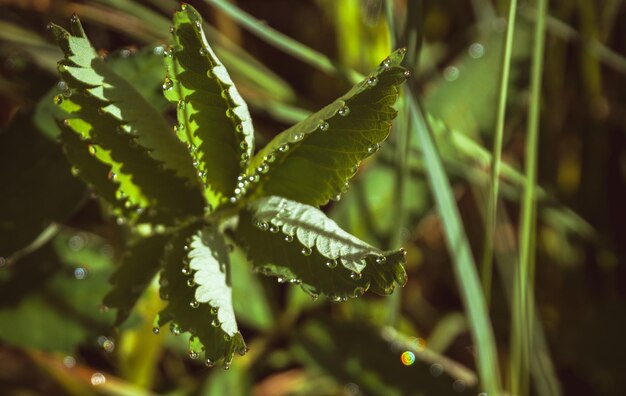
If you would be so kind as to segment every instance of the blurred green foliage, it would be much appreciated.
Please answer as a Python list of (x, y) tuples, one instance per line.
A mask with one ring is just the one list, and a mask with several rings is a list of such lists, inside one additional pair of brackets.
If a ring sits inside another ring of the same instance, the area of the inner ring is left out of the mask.
[[(234, 307), (251, 351), (227, 370), (208, 369), (187, 357), (187, 341), (163, 331), (159, 337), (149, 335), (152, 317), (162, 308), (155, 282), (140, 296), (138, 305), (125, 326), (113, 328), (114, 312), (101, 312), (99, 305), (111, 286), (106, 282), (124, 255), (128, 234), (73, 176), (56, 140), (52, 98), (64, 90), (57, 85), (56, 61), (62, 57), (43, 28), (50, 20), (61, 24), (76, 11), (100, 52), (148, 97), (154, 98), (173, 125), (175, 113), (158, 92), (164, 75), (160, 56), (149, 57), (167, 38), (169, 20), (178, 3), (172, 0), (23, 1), (2, 2), (0, 25), (0, 243), (0, 383), (5, 394), (255, 394), (262, 395), (477, 394), (482, 391), (476, 371), (476, 345), (469, 334), (470, 320), (462, 304), (460, 280), (454, 278), (452, 258), (427, 178), (429, 167), (413, 134), (407, 147), (404, 131), (413, 124), (401, 103), (399, 121), (378, 157), (362, 163), (348, 193), (324, 209), (341, 226), (369, 243), (395, 249), (400, 241), (407, 249), (409, 283), (396, 296), (397, 307), (375, 296), (335, 305), (324, 299), (312, 301), (297, 287), (254, 276), (239, 250), (232, 255)], [(532, 377), (532, 394), (622, 394), (626, 392), (622, 314), (626, 301), (625, 173), (626, 146), (624, 113), (626, 26), (618, 23), (626, 14), (626, 8), (621, 0), (552, 0), (549, 5), (539, 140), (534, 301), (537, 316)], [(251, 108), (260, 143), (346, 91), (354, 72), (365, 72), (403, 41), (407, 1), (238, 1), (234, 4), (257, 19), (326, 56), (318, 63), (285, 52), (243, 26), (213, 1), (191, 1), (207, 19), (206, 34)], [(498, 89), (507, 1), (476, 0), (463, 3), (448, 1), (422, 3), (423, 42), (413, 74), (413, 87), (420, 96), (475, 259), (480, 263)], [(494, 241), (495, 271), (489, 317), (494, 331), (503, 383), (507, 387), (512, 281), (517, 252), (519, 203), (524, 185), (523, 165), (535, 1), (520, 1), (516, 24), (504, 138), (500, 201)], [(417, 361), (409, 367), (401, 364), (400, 354), (413, 350)], [(398, 309), (395, 331), (386, 326), (388, 313)], [(407, 149), (405, 165), (397, 154)]]

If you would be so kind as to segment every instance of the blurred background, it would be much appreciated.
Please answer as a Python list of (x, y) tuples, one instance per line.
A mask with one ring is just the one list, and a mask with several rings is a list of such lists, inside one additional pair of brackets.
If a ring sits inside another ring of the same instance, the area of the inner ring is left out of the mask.
[[(152, 320), (162, 306), (156, 283), (145, 292), (127, 323), (113, 328), (114, 314), (100, 304), (110, 287), (107, 280), (122, 256), (128, 233), (71, 173), (56, 138), (53, 97), (63, 91), (57, 77), (57, 61), (63, 57), (44, 27), (51, 21), (66, 27), (71, 14), (78, 14), (94, 47), (172, 118), (176, 115), (159, 92), (165, 74), (162, 51), (169, 38), (170, 17), (179, 4), (173, 0), (0, 0), (0, 393), (4, 395), (191, 395), (478, 395), (481, 391), (475, 360), (477, 346), (469, 331), (472, 318), (464, 309), (463, 278), (455, 277), (454, 264), (428, 176), (431, 164), (423, 158), (403, 101), (389, 139), (378, 154), (362, 164), (343, 199), (324, 208), (342, 227), (374, 245), (389, 249), (403, 246), (407, 251), (408, 285), (387, 298), (371, 295), (339, 305), (324, 299), (312, 301), (297, 286), (281, 285), (251, 272), (241, 251), (233, 254), (233, 294), (240, 328), (251, 350), (245, 357), (236, 357), (230, 370), (208, 369), (187, 356), (185, 340), (166, 331), (152, 335)], [(537, 216), (533, 226), (535, 315), (530, 395), (626, 395), (626, 342), (626, 224), (626, 24), (626, 7), (622, 0), (551, 0), (546, 18), (546, 45), (541, 93), (538, 156)], [(411, 63), (412, 83), (421, 99), (475, 259), (478, 274), (484, 253), (485, 221), (508, 1), (258, 0), (216, 1), (188, 1), (205, 16), (207, 37), (251, 108), (258, 148), (276, 134), (345, 93), (353, 83), (354, 70), (365, 75), (399, 45), (409, 43), (409, 55), (419, 47), (405, 32), (423, 37), (417, 61)], [(530, 75), (536, 2), (519, 0), (515, 22), (502, 154), (503, 162), (493, 252), (493, 277), (487, 299), (503, 384), (510, 383), (513, 266), (516, 258), (528, 118)], [(332, 67), (293, 53), (302, 47)], [(281, 33), (304, 45), (288, 42)]]

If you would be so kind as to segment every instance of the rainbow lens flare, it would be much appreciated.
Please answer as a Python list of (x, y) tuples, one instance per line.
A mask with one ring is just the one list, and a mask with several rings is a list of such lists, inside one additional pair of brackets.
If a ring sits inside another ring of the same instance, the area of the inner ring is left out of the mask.
[(400, 360), (405, 366), (409, 366), (412, 365), (415, 361), (415, 354), (410, 351), (406, 351), (401, 354)]

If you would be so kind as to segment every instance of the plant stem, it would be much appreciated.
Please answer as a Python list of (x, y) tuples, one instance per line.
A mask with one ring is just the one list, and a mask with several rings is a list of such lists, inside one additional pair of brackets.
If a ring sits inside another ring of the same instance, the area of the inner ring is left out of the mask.
[(493, 239), (497, 220), (496, 217), (499, 192), (499, 177), (501, 169), (501, 154), (502, 150), (509, 76), (510, 72), (511, 59), (515, 26), (517, 0), (510, 0), (508, 18), (504, 49), (502, 56), (500, 82), (496, 123), (493, 146), (493, 154), (491, 164), (491, 180), (488, 198), (487, 215), (485, 225), (485, 239), (483, 252), (482, 269), (482, 282), (487, 306), (489, 307), (491, 296), (491, 289), (493, 266), (493, 251), (494, 243)]
[(517, 268), (514, 299), (512, 331), (511, 393), (524, 395), (529, 393), (529, 378), (530, 348), (532, 341), (533, 320), (534, 316), (532, 306), (528, 302), (533, 300), (534, 246), (535, 233), (534, 228), (536, 213), (535, 187), (537, 176), (537, 153), (542, 73), (545, 42), (545, 35), (547, 0), (538, 0), (536, 23), (534, 33), (533, 56), (531, 72), (531, 100), (528, 115), (525, 169), (526, 183), (521, 211), (519, 264)]
[(428, 165), (427, 174), (442, 223), (455, 274), (468, 320), (470, 330), (476, 350), (476, 356), (478, 371), (482, 386), (485, 392), (490, 395), (500, 395), (500, 378), (495, 339), (490, 322), (473, 256), (454, 197), (452, 190), (428, 124), (425, 120), (423, 107), (418, 99), (415, 88), (412, 84), (408, 97), (411, 102), (411, 112), (415, 133), (423, 152), (424, 160)]

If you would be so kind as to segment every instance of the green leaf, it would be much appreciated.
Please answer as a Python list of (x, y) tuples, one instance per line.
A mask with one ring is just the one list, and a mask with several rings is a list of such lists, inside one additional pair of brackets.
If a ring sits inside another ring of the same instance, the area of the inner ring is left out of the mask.
[(109, 281), (115, 286), (104, 298), (104, 303), (109, 307), (118, 309), (117, 315), (116, 324), (120, 324), (127, 318), (135, 304), (151, 281), (159, 270), (164, 249), (169, 236), (164, 234), (156, 234), (149, 237), (136, 240), (127, 247), (120, 266), (112, 276)]
[(90, 153), (91, 148), (87, 146), (72, 129), (60, 123), (59, 125), (61, 131), (62, 147), (64, 152), (68, 160), (73, 164), (71, 172), (85, 182), (99, 197), (110, 205), (115, 214), (128, 218), (132, 217), (134, 214), (127, 206), (126, 202), (130, 202), (126, 196), (118, 193), (118, 185), (111, 176), (113, 168), (106, 163), (101, 161)]
[(202, 20), (198, 12), (189, 5), (183, 5), (180, 11), (175, 13), (173, 31), (175, 43), (172, 47), (166, 50), (166, 61), (168, 68), (168, 74), (163, 85), (166, 97), (178, 106), (178, 135), (181, 140), (188, 143), (205, 187), (205, 195), (208, 202), (215, 207), (226, 201), (232, 196), (235, 189), (236, 178), (247, 166), (254, 149), (253, 128), (247, 106), (235, 87), (228, 73), (207, 42), (202, 26)]
[(59, 96), (55, 99), (73, 118), (65, 119), (64, 124), (76, 132), (89, 146), (91, 155), (111, 167), (110, 177), (118, 184), (116, 198), (128, 197), (128, 206), (137, 209), (137, 215), (147, 208), (156, 209), (164, 222), (190, 214), (202, 212), (203, 203), (197, 187), (198, 180), (184, 145), (172, 134), (158, 110), (151, 105), (126, 81), (115, 73), (98, 57), (85, 36), (79, 21), (74, 17), (71, 24), (73, 35), (53, 24), (49, 26), (67, 57), (59, 63), (59, 70), (71, 90), (65, 96)]
[(396, 283), (402, 286), (406, 283), (406, 273), (401, 263), (404, 261), (404, 250), (384, 252), (369, 245), (341, 229), (321, 211), (317, 208), (280, 197), (272, 196), (258, 199), (250, 204), (241, 214), (235, 237), (247, 251), (256, 270), (265, 274), (278, 277), (279, 282), (287, 281), (301, 285), (306, 292), (315, 297), (321, 293), (330, 296), (333, 301), (344, 301), (350, 297), (357, 298), (369, 289), (376, 293), (386, 295), (392, 293)]
[(363, 81), (356, 85), (346, 94), (321, 110), (278, 135), (253, 158), (247, 172), (251, 181), (259, 181), (248, 188), (248, 192), (253, 197), (277, 195), (315, 206), (322, 205), (346, 191), (348, 180), (353, 176), (360, 161), (377, 151), (381, 142), (387, 138), (396, 112), (393, 107), (398, 97), (398, 86), (406, 80), (405, 69), (399, 66), (405, 51), (397, 50)]
[[(118, 75), (123, 75), (126, 81), (130, 83), (144, 98), (158, 109), (164, 108), (168, 103), (163, 96), (161, 86), (165, 73), (163, 55), (164, 48), (160, 45), (150, 45), (140, 49), (124, 48), (108, 55), (105, 59), (107, 66)], [(53, 86), (39, 101), (34, 112), (33, 121), (44, 135), (54, 138), (60, 136), (60, 130), (56, 124), (57, 120), (68, 118), (69, 114), (55, 104), (54, 96), (66, 94), (70, 92), (65, 82), (61, 81)]]
[(0, 167), (0, 183), (2, 190), (0, 197), (0, 257), (7, 257), (31, 243), (51, 222), (61, 222), (67, 220), (86, 199), (86, 190), (84, 185), (72, 177), (67, 160), (58, 146), (38, 132), (30, 119), (30, 115), (17, 115), (9, 127), (0, 131), (0, 157), (3, 161)]
[(192, 335), (190, 342), (190, 356), (195, 358), (204, 350), (207, 365), (211, 366), (220, 359), (224, 359), (224, 367), (229, 366), (235, 352), (245, 354), (246, 346), (238, 329), (232, 304), (230, 281), (230, 265), (227, 247), (223, 237), (218, 231), (216, 226), (209, 226), (203, 229), (196, 226), (190, 226), (173, 237), (165, 252), (164, 269), (161, 278), (161, 296), (168, 300), (168, 306), (159, 314), (158, 323), (160, 327), (171, 320), (170, 330), (175, 334), (188, 330)]

